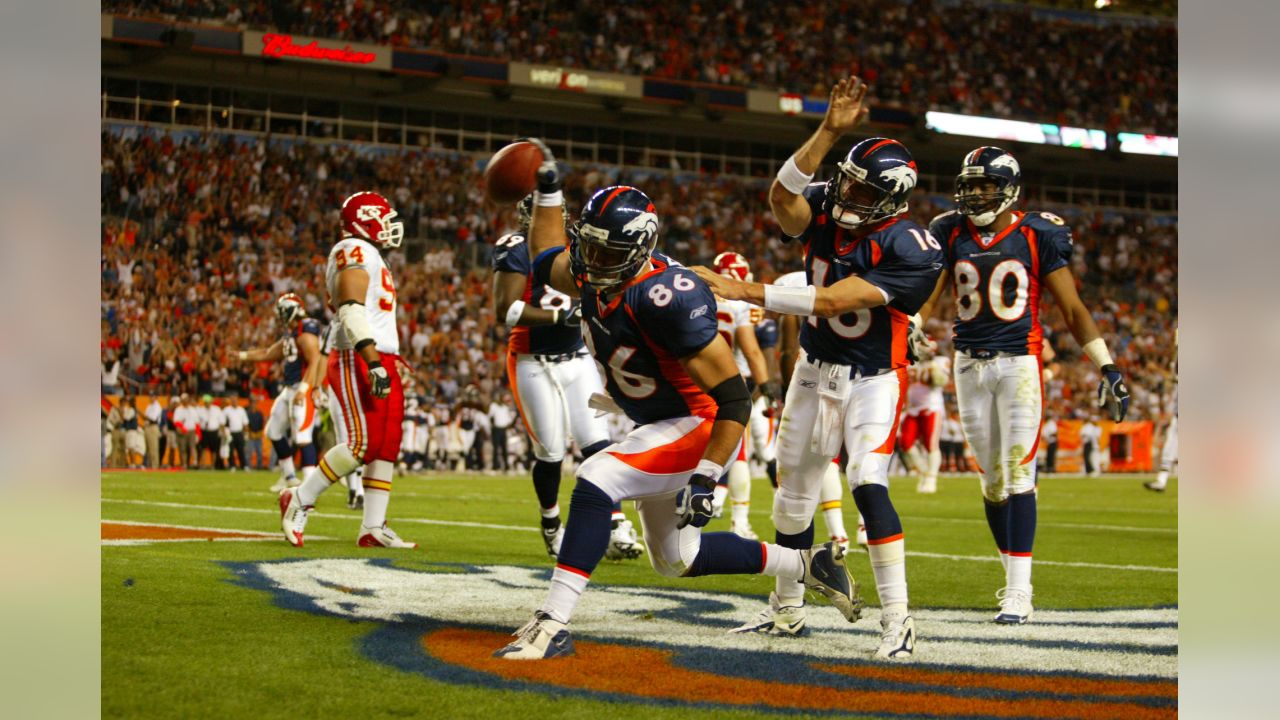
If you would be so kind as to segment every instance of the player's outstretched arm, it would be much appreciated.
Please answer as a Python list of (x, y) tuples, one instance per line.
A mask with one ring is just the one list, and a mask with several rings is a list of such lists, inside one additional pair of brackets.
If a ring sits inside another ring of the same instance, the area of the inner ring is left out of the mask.
[(1075, 284), (1075, 279), (1068, 267), (1061, 267), (1045, 276), (1045, 282), (1060, 308), (1068, 328), (1085, 353), (1098, 367), (1103, 377), (1098, 393), (1098, 406), (1107, 408), (1113, 421), (1121, 422), (1127, 413), (1129, 393), (1120, 370), (1115, 363), (1090, 314), (1079, 297)]
[(759, 283), (750, 283), (723, 276), (702, 266), (692, 268), (696, 274), (710, 285), (714, 293), (728, 300), (741, 300), (784, 314), (807, 316), (831, 317), (887, 304), (888, 298), (881, 289), (857, 276), (851, 276), (827, 287), (805, 286), (797, 289)]
[(704, 453), (704, 459), (724, 469), (744, 435), (751, 408), (750, 396), (734, 360), (732, 351), (722, 336), (716, 336), (710, 343), (694, 354), (679, 361), (698, 387), (709, 394), (717, 403), (719, 407), (709, 442)]
[(236, 357), (239, 361), (246, 362), (275, 361), (282, 360), (284, 356), (284, 345), (282, 339), (266, 348), (258, 348), (238, 351)]
[[(525, 139), (538, 147), (544, 158), (537, 172), (537, 187), (534, 197), (534, 205), (528, 236), (530, 258), (535, 261), (546, 250), (567, 246), (567, 238), (564, 224), (562, 183), (563, 177), (553, 154), (543, 141), (538, 138)], [(573, 296), (579, 296), (579, 289), (573, 281), (567, 253), (561, 253), (554, 258), (547, 274), (547, 284), (560, 291)]]
[(866, 103), (867, 85), (856, 78), (840, 79), (833, 87), (827, 112), (820, 127), (781, 168), (769, 191), (770, 207), (782, 230), (789, 236), (797, 236), (804, 232), (812, 218), (812, 210), (801, 193), (812, 180), (822, 161), (842, 135), (865, 121), (870, 113)]

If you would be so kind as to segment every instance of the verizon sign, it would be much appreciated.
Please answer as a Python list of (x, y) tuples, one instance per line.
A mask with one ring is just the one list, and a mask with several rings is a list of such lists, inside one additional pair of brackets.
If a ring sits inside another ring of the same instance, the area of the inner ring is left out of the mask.
[(643, 78), (618, 74), (589, 71), (548, 66), (540, 66), (512, 61), (509, 65), (509, 82), (514, 85), (551, 88), (583, 93), (639, 97), (643, 96)]
[(375, 69), (390, 70), (392, 53), (389, 47), (358, 43), (346, 43), (339, 41), (307, 37), (281, 33), (265, 33), (245, 31), (243, 35), (243, 51), (246, 55), (285, 60), (308, 62), (334, 66), (363, 67)]

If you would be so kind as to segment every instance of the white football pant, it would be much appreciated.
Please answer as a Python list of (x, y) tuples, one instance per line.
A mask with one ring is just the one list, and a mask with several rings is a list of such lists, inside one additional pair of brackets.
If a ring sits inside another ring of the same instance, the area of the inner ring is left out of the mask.
[(987, 501), (998, 504), (1011, 495), (1033, 491), (1036, 486), (1036, 453), (1042, 422), (1042, 379), (1039, 358), (1029, 355), (975, 359), (958, 352), (955, 357), (955, 382), (960, 419), (965, 437), (971, 446), (980, 470), (983, 494)]
[(564, 459), (570, 436), (580, 449), (609, 439), (607, 420), (596, 417), (596, 412), (587, 406), (592, 393), (605, 393), (594, 359), (586, 354), (559, 362), (542, 361), (531, 355), (518, 355), (511, 378), (517, 407), (532, 441), (535, 457), (545, 462), (558, 462)]
[(287, 437), (297, 445), (311, 444), (316, 416), (314, 405), (308, 397), (301, 405), (294, 405), (294, 401), (299, 389), (299, 385), (284, 386), (274, 401), (266, 427), (267, 440), (276, 441)]

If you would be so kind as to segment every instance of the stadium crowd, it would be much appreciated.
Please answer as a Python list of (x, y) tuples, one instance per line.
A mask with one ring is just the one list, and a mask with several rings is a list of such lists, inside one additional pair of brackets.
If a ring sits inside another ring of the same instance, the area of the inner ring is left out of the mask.
[[(328, 248), (336, 240), (337, 208), (351, 190), (367, 187), (385, 192), (406, 218), (409, 237), (437, 236), (410, 264), (403, 249), (387, 255), (397, 282), (402, 348), (413, 396), (434, 425), (457, 423), (464, 407), (483, 412), (493, 401), (505, 402), (505, 328), (491, 313), (489, 257), (496, 237), (515, 228), (514, 212), (484, 205), (478, 157), (442, 152), (385, 153), (369, 146), (118, 128), (102, 136), (102, 272), (101, 345), (104, 395), (123, 391), (168, 397), (273, 397), (279, 380), (279, 363), (236, 363), (235, 350), (269, 346), (278, 336), (273, 299), (284, 291), (298, 292), (312, 316), (326, 319), (322, 270)], [(1134, 395), (1130, 418), (1158, 420), (1175, 350), (1172, 341), (1177, 315), (1176, 225), (1169, 218), (1096, 209), (1050, 207), (1075, 228), (1074, 270), (1083, 296), (1126, 374)], [(766, 281), (799, 267), (799, 248), (777, 242), (780, 235), (768, 209), (766, 181), (596, 167), (576, 167), (566, 191), (570, 209), (580, 206), (588, 190), (623, 181), (646, 189), (661, 210), (664, 250), (687, 264), (707, 263), (719, 252), (733, 248), (751, 259), (756, 276)], [(1046, 333), (1058, 354), (1046, 409), (1059, 418), (1087, 415), (1098, 378), (1094, 366), (1083, 359), (1056, 311), (1045, 311)], [(912, 216), (923, 223), (951, 205), (945, 198), (921, 195), (912, 201)], [(946, 350), (946, 325), (941, 319), (931, 326)]]
[(429, 2), (398, 0), (347, 0), (343, 2), (240, 0), (106, 0), (102, 10), (119, 14), (220, 22), (247, 28), (639, 75), (823, 95), (837, 77), (857, 74), (875, 87), (875, 102), (921, 111), (929, 109), (1127, 131), (1177, 135), (1177, 69), (1164, 60), (1177, 54), (1177, 27), (1173, 21), (1089, 23), (1033, 17), (1033, 8), (1010, 3), (924, 0), (837, 0), (825, 3), (781, 5), (760, 0), (704, 0), (690, 4), (619, 2), (595, 8), (570, 0)]

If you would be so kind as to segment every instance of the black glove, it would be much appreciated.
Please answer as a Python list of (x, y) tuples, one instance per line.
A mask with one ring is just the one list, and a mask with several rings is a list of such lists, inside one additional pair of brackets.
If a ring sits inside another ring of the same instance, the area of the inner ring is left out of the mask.
[(542, 154), (543, 160), (536, 173), (537, 185), (537, 191), (544, 195), (560, 191), (562, 186), (562, 179), (554, 155), (542, 140), (538, 138), (530, 137), (523, 140), (536, 146)]
[(769, 380), (760, 385), (761, 394), (772, 404), (777, 402), (780, 398), (780, 384), (776, 381)]
[(699, 528), (705, 527), (712, 518), (713, 510), (713, 490), (716, 484), (716, 480), (706, 475), (695, 473), (690, 478), (687, 487), (679, 491), (676, 497), (676, 514), (681, 516), (676, 528), (683, 528), (689, 525)]
[(578, 327), (581, 321), (581, 306), (575, 302), (568, 310), (555, 310), (555, 323), (561, 325), (571, 327)]
[(382, 365), (380, 361), (368, 362), (368, 379), (370, 387), (370, 392), (373, 397), (380, 399), (384, 399), (389, 396), (391, 387), (391, 381), (388, 372)]
[(1130, 395), (1120, 370), (1116, 364), (1108, 364), (1101, 368), (1103, 378), (1099, 385), (1097, 404), (1100, 408), (1105, 407), (1114, 422), (1121, 422), (1126, 415), (1129, 404)]

